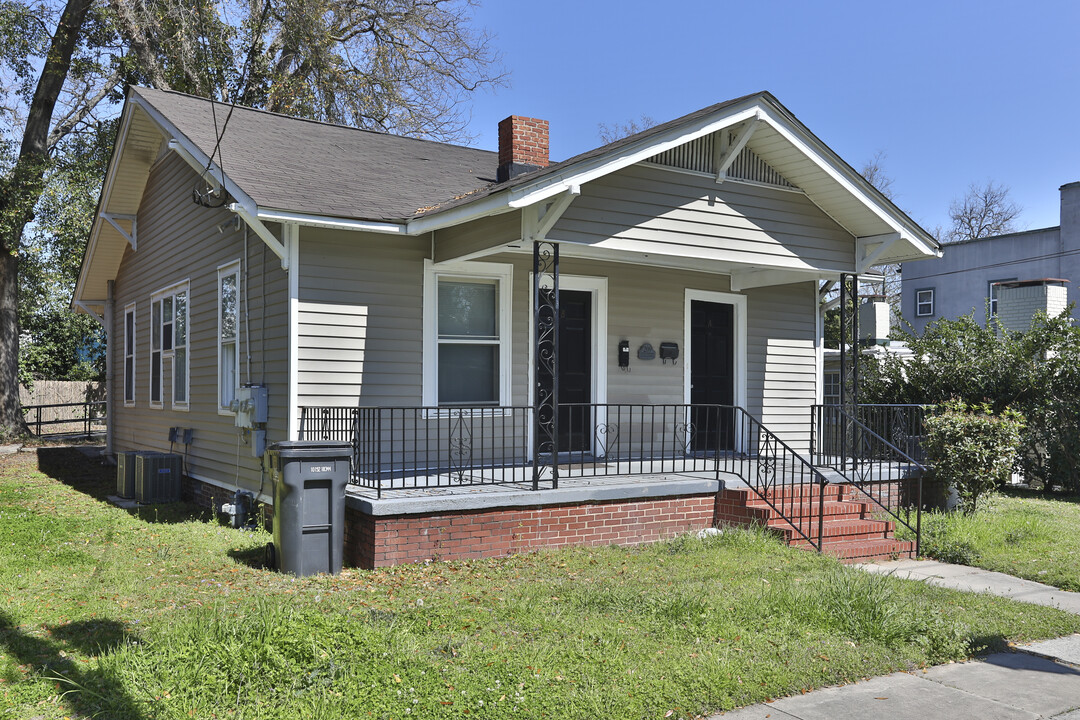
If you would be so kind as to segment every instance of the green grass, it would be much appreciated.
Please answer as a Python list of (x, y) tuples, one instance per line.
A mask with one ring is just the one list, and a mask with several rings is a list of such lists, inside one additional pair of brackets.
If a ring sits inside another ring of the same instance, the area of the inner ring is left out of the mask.
[(110, 473), (62, 451), (46, 451), (38, 470), (29, 454), (0, 462), (0, 718), (106, 717), (111, 718), (428, 718), (472, 716), (486, 718), (686, 718), (831, 684), (956, 659), (1021, 641), (1077, 632), (1080, 618), (1054, 610), (861, 573), (814, 554), (786, 548), (764, 533), (740, 530), (704, 540), (685, 538), (638, 549), (603, 548), (542, 552), (495, 560), (435, 563), (297, 579), (252, 567), (267, 535), (227, 530), (183, 505), (131, 514), (101, 502), (111, 483)]
[(1053, 499), (1031, 492), (1011, 491), (1006, 494), (995, 495), (973, 515), (937, 512), (923, 515), (923, 553), (936, 559), (993, 570), (1052, 585), (1061, 589), (1080, 592), (1080, 502), (1077, 498)]

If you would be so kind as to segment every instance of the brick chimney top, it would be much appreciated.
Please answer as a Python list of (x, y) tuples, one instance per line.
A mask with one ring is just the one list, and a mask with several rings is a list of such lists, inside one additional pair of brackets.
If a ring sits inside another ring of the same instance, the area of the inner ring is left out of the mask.
[(528, 172), (547, 167), (549, 163), (549, 124), (546, 120), (517, 116), (511, 116), (499, 122), (499, 165), (497, 171), (497, 182), (503, 182)]

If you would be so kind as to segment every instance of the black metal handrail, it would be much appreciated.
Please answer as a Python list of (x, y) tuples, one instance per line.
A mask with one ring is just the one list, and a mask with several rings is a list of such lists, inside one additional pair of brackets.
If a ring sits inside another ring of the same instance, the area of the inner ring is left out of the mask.
[[(102, 424), (106, 421), (107, 401), (83, 401), (85, 402), (32, 405), (22, 405), (23, 415), (28, 427), (35, 436), (40, 437), (51, 435), (70, 435), (78, 433), (79, 425), (85, 437), (92, 437), (94, 424)], [(65, 429), (53, 430), (51, 426), (64, 425)], [(49, 409), (56, 417), (47, 417)], [(77, 408), (82, 412), (75, 412), (73, 408)], [(62, 412), (71, 408), (71, 412)], [(45, 431), (48, 425), (50, 431)], [(76, 426), (75, 430), (70, 428)]]
[[(832, 468), (898, 523), (908, 528), (916, 537), (916, 554), (920, 552), (923, 478), (926, 466), (838, 405), (815, 405), (812, 417), (812, 442), (811, 455), (816, 466)], [(911, 517), (913, 507), (915, 515), (914, 524)]]
[[(560, 403), (557, 458), (546, 457), (558, 465), (560, 478), (686, 474), (719, 479), (722, 473), (738, 477), (793, 527), (797, 534), (820, 551), (825, 477), (784, 441), (741, 407), (720, 405)], [(375, 491), (381, 497), (383, 490), (426, 489), (495, 484), (518, 484), (525, 488), (541, 489), (530, 470), (534, 408), (527, 406), (499, 407), (477, 406), (469, 407), (367, 407), (353, 408), (301, 407), (300, 439), (342, 440), (353, 445), (352, 482)]]

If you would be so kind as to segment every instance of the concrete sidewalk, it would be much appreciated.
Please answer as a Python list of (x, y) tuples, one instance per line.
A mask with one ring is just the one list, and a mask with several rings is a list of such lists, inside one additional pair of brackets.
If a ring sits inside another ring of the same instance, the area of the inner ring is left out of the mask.
[[(842, 718), (888, 718), (892, 720), (928, 720), (941, 717), (950, 720), (990, 720), (1054, 718), (1058, 720), (1080, 720), (1080, 634), (1017, 647), (1016, 652), (998, 653), (973, 662), (944, 665), (913, 673), (900, 672), (849, 685), (832, 687), (711, 716), (710, 720), (834, 720)], [(956, 589), (993, 594), (1025, 602), (1056, 607), (1080, 615), (1080, 595), (998, 573), (933, 561), (904, 560), (857, 566), (869, 572), (884, 573)]]

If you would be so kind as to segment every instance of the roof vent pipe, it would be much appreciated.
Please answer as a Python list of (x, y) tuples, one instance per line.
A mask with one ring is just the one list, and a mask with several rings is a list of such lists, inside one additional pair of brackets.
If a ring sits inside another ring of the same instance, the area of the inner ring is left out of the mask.
[(499, 146), (499, 164), (496, 177), (498, 182), (502, 182), (549, 165), (549, 124), (546, 120), (517, 116), (510, 116), (498, 124)]

